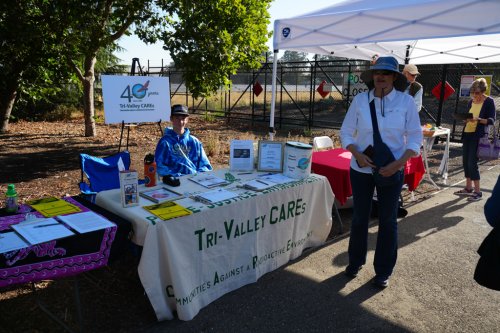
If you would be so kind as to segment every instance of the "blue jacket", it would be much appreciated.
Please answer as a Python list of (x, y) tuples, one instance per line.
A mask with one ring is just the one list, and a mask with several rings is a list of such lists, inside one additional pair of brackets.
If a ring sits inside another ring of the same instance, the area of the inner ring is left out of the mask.
[(184, 134), (180, 136), (171, 128), (167, 128), (164, 135), (160, 140), (157, 145), (155, 153), (155, 159), (157, 166), (157, 171), (160, 176), (168, 175), (179, 176), (189, 174), (194, 174), (198, 172), (211, 171), (212, 167), (206, 155), (201, 142), (195, 137), (190, 135), (190, 131), (186, 127)]

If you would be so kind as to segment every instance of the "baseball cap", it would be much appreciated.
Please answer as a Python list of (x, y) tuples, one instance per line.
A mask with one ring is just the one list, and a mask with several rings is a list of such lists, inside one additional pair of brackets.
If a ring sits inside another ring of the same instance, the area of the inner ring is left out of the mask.
[(403, 72), (405, 72), (405, 71), (413, 75), (420, 75), (420, 74), (416, 65), (412, 64), (408, 64), (404, 66)]
[(171, 116), (176, 115), (180, 115), (189, 116), (188, 109), (188, 107), (184, 105), (180, 104), (176, 104), (172, 106), (171, 111)]

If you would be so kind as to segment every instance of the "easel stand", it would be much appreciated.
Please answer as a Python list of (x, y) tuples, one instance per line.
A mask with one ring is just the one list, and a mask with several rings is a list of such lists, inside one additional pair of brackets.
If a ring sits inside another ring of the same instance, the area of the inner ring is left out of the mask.
[[(118, 151), (119, 152), (121, 151), (122, 141), (124, 132), (124, 128), (127, 127), (126, 150), (128, 151), (129, 142), (130, 130), (131, 127), (135, 127), (139, 125), (135, 124), (125, 124), (124, 120), (123, 122), (122, 120), (121, 126), (121, 130), (119, 146)], [(160, 132), (160, 137), (164, 136), (163, 135), (163, 131), (162, 127), (161, 120), (156, 124), (158, 124)]]

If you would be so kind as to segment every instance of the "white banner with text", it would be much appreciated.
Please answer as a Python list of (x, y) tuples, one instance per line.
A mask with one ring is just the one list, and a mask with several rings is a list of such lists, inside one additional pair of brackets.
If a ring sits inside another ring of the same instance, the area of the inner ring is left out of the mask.
[(326, 240), (332, 226), (331, 211), (334, 197), (328, 179), (316, 175), (312, 175), (304, 180), (270, 189), (267, 193), (251, 195), (245, 200), (239, 200), (183, 217), (157, 223), (148, 228), (139, 267), (140, 278), (157, 316), (158, 320), (173, 319), (175, 310), (180, 320), (191, 320), (202, 308), (223, 295), (240, 287), (257, 281), (259, 277), (275, 269), (300, 256), (304, 249), (321, 245)]
[(168, 121), (170, 117), (170, 86), (168, 77), (130, 76), (102, 75), (102, 89), (105, 118), (105, 124), (122, 123), (140, 123), (149, 122)]

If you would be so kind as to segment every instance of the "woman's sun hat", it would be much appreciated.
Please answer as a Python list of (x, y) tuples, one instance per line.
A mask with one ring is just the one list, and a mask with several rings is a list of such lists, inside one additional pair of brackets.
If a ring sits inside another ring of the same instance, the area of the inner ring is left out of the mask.
[(361, 74), (361, 78), (370, 89), (374, 88), (373, 79), (373, 71), (381, 70), (385, 70), (393, 72), (397, 74), (397, 78), (394, 82), (394, 87), (396, 90), (403, 91), (405, 90), (408, 84), (406, 77), (399, 71), (399, 64), (395, 57), (390, 56), (378, 57), (375, 64)]

